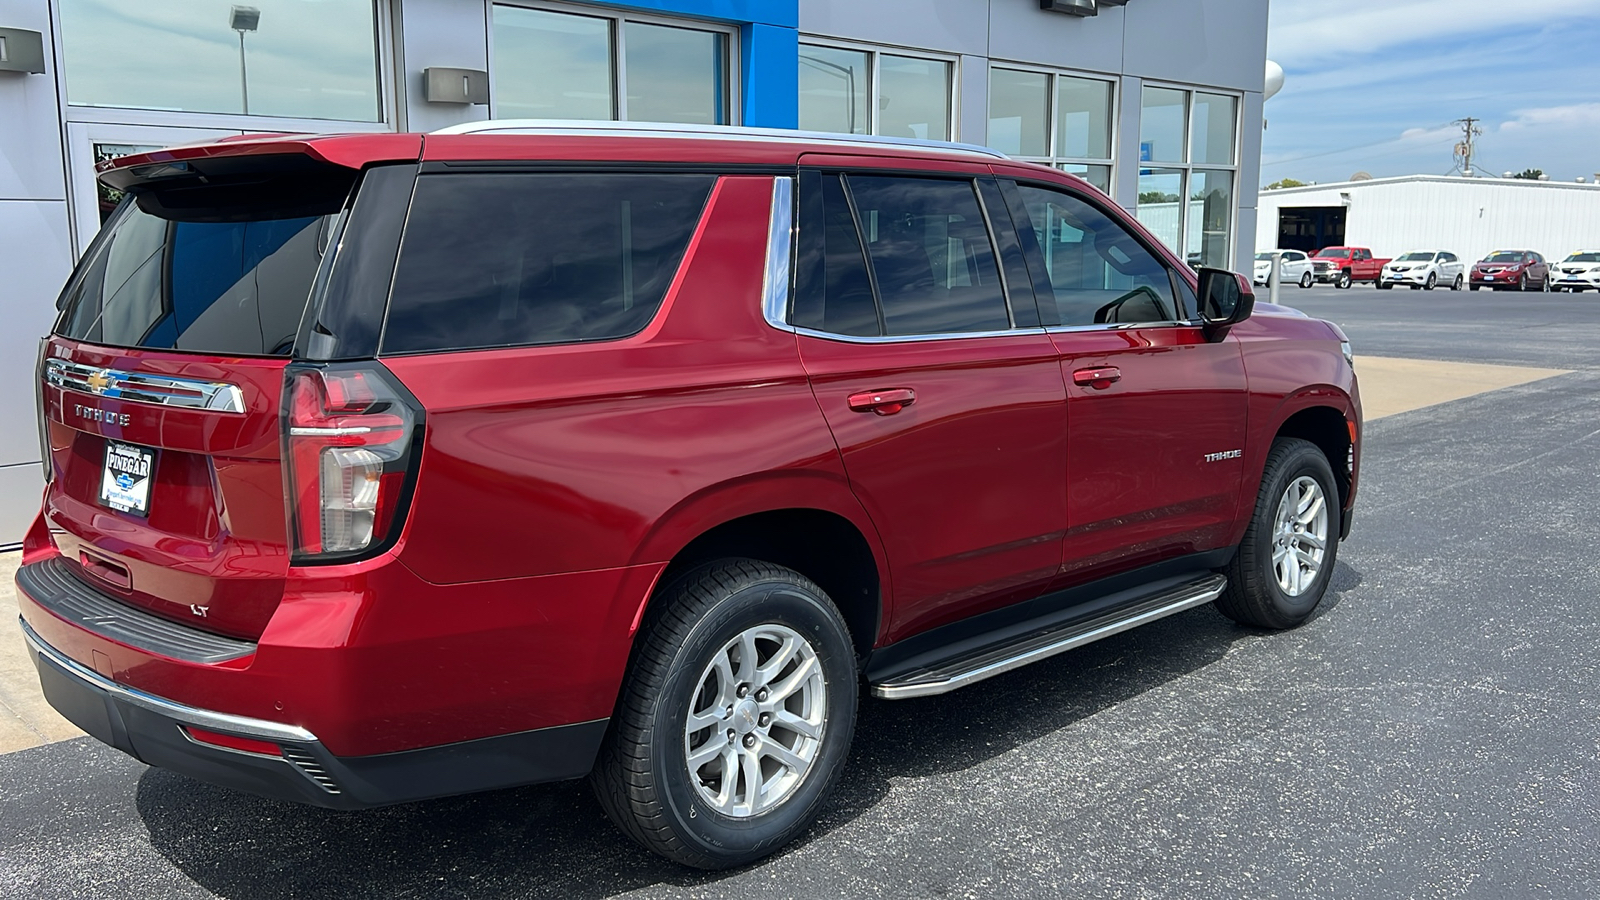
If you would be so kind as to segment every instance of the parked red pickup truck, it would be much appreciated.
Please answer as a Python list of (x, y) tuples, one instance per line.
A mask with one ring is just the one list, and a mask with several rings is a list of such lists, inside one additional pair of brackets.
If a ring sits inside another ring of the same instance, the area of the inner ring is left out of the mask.
[(1369, 248), (1339, 246), (1323, 248), (1312, 259), (1316, 281), (1323, 283), (1332, 283), (1340, 289), (1347, 289), (1356, 281), (1377, 283), (1384, 265), (1392, 260), (1388, 258), (1375, 258)]

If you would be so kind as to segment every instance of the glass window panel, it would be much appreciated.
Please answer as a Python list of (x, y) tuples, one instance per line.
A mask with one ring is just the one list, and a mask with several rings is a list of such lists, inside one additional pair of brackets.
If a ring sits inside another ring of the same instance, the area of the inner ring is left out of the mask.
[(1058, 76), (1057, 81), (1056, 113), (1055, 122), (1057, 147), (1054, 154), (1059, 157), (1110, 159), (1111, 109), (1112, 86), (1109, 82), (1063, 76)]
[(401, 249), (383, 339), (383, 352), (390, 353), (603, 340), (635, 333), (651, 320), (677, 270), (716, 178), (709, 175), (650, 174), (444, 174), (419, 178)]
[(274, 219), (265, 211), (258, 217), (222, 222), (171, 222), (126, 203), (108, 224), (97, 254), (83, 263), (65, 297), (62, 335), (117, 346), (188, 350), (229, 355), (287, 355), (292, 345), (314, 277), (328, 244), (332, 215)]
[(868, 53), (802, 44), (799, 51), (799, 128), (806, 130), (852, 134), (870, 134), (869, 80), (870, 62)]
[(1111, 166), (1098, 165), (1065, 163), (1059, 166), (1060, 169), (1083, 178), (1106, 194), (1110, 194), (1111, 172)]
[(949, 118), (951, 102), (950, 83), (950, 65), (944, 62), (883, 54), (879, 56), (879, 88), (877, 133), (888, 136), (938, 140), (950, 140)]
[(1171, 285), (1166, 266), (1116, 221), (1070, 193), (1023, 185), (1019, 188), (1049, 275), (1049, 285), (1063, 325), (1173, 321), (1176, 317)]
[(253, 30), (234, 31), (230, 4), (213, 0), (171, 0), (133, 5), (115, 0), (60, 0), (64, 65), (69, 103), (79, 105), (363, 121), (381, 121), (377, 72), (375, 11), (372, 0), (250, 0), (261, 12)]
[(988, 145), (1007, 154), (1026, 157), (1043, 157), (1049, 155), (1048, 130), (1049, 76), (1045, 74), (995, 68), (990, 71), (990, 87), (988, 133)]
[(1180, 201), (1183, 194), (1184, 173), (1178, 169), (1147, 169), (1140, 170), (1137, 216), (1140, 222), (1172, 250), (1181, 253), (1182, 221), (1183, 208)]
[(1191, 162), (1198, 164), (1231, 165), (1235, 162), (1234, 152), (1236, 125), (1236, 98), (1214, 94), (1196, 93), (1194, 105), (1191, 156)]
[(1195, 171), (1191, 178), (1191, 192), (1188, 214), (1188, 256), (1190, 263), (1224, 269), (1232, 269), (1229, 241), (1234, 204), (1233, 189), (1233, 173), (1222, 171)]
[(633, 22), (627, 22), (626, 29), (627, 116), (629, 120), (702, 124), (727, 124), (727, 89), (726, 36), (721, 33)]
[(1140, 162), (1185, 163), (1187, 92), (1173, 89), (1145, 87), (1142, 94), (1141, 139)]
[(972, 184), (967, 181), (853, 175), (848, 179), (877, 285), (887, 335), (903, 335), (994, 331), (1010, 329), (1010, 318), (1002, 290), (995, 256)]
[(613, 119), (615, 115), (611, 23), (606, 19), (498, 5), (493, 7), (493, 101), (497, 118)]

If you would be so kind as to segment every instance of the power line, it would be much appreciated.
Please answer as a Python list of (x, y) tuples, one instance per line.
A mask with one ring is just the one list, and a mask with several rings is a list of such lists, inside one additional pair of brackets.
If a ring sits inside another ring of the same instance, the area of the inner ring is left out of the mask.
[(1483, 129), (1476, 127), (1480, 119), (1468, 117), (1453, 121), (1451, 124), (1462, 126), (1464, 133), (1464, 140), (1456, 145), (1454, 155), (1460, 166), (1465, 177), (1473, 177), (1473, 169), (1472, 164), (1475, 151), (1474, 142), (1475, 138), (1484, 134)]
[[(1320, 152), (1267, 163), (1263, 167), (1282, 165), (1306, 160), (1377, 147), (1405, 140), (1405, 135), (1366, 144)], [(1455, 123), (1441, 123), (1422, 129), (1426, 131), (1432, 131)], [(1444, 138), (1437, 138), (1424, 144), (1429, 145), (1440, 143)]]

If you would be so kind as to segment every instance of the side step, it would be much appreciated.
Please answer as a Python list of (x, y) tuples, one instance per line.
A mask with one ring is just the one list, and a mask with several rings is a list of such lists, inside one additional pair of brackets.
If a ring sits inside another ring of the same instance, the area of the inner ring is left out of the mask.
[(905, 699), (942, 694), (1212, 601), (1225, 591), (1227, 581), (1224, 575), (1213, 574), (1186, 581), (1140, 601), (1088, 619), (1071, 621), (1030, 631), (1013, 640), (986, 646), (945, 661), (901, 674), (871, 686), (872, 695), (887, 699)]

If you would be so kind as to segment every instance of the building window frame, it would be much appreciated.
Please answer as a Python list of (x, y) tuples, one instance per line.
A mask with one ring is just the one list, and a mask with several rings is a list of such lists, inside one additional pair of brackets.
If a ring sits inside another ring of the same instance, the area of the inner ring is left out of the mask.
[(627, 116), (626, 27), (630, 23), (672, 27), (721, 34), (725, 42), (722, 68), (724, 116), (728, 125), (741, 125), (743, 100), (739, 74), (743, 57), (740, 27), (720, 21), (684, 16), (646, 12), (633, 9), (565, 3), (554, 0), (484, 0), (484, 8), (489, 79), (489, 119), (498, 118), (493, 16), (496, 5), (607, 20), (611, 45), (610, 73), (613, 96), (611, 119), (594, 121), (630, 122)]
[[(143, 126), (153, 128), (195, 128), (255, 133), (390, 133), (405, 128), (404, 98), (399, 90), (397, 40), (394, 4), (385, 0), (373, 0), (375, 32), (375, 61), (379, 119), (375, 121), (297, 117), (107, 106), (73, 105), (68, 102), (66, 77), (56, 77), (57, 102), (64, 122), (114, 126)], [(49, 4), (52, 30), (52, 50), (58, 72), (65, 58), (60, 5), (53, 2)]]
[[(1192, 267), (1204, 266), (1201, 247), (1188, 247), (1191, 208), (1196, 172), (1227, 172), (1232, 180), (1231, 203), (1223, 267), (1232, 269), (1237, 251), (1241, 189), (1240, 181), (1244, 108), (1244, 95), (1241, 91), (1204, 85), (1142, 79), (1137, 94), (1131, 92), (1129, 102), (1137, 102), (1139, 111), (1141, 157), (1144, 116), (1143, 96), (1145, 89), (1154, 88), (1181, 92), (1185, 95), (1182, 143), (1183, 162), (1138, 161), (1140, 177), (1148, 170), (1170, 170), (1179, 172), (1181, 182), (1178, 229), (1179, 246), (1167, 248)], [(1196, 163), (1192, 157), (1195, 134), (1195, 106), (1198, 93), (1234, 99), (1234, 111), (1230, 163)], [(1136, 190), (1134, 212), (1137, 219), (1139, 203)]]
[(869, 56), (866, 95), (868, 125), (865, 135), (879, 136), (880, 110), (880, 60), (883, 55), (943, 63), (947, 66), (947, 110), (948, 134), (944, 137), (929, 140), (960, 141), (960, 112), (961, 58), (959, 54), (945, 53), (918, 48), (844, 40), (801, 32), (798, 42), (800, 53), (808, 46), (865, 53)]
[[(1046, 94), (1045, 129), (1048, 153), (1045, 157), (1017, 155), (1011, 158), (1036, 163), (1063, 170), (1070, 166), (1100, 166), (1108, 169), (1107, 186), (1102, 192), (1110, 196), (1114, 188), (1119, 169), (1117, 162), (1121, 121), (1119, 113), (1122, 94), (1120, 77), (1113, 75), (996, 59), (990, 61), (988, 69), (990, 75), (986, 89), (986, 102), (992, 112), (992, 74), (995, 69), (1044, 75), (1048, 76)], [(1059, 97), (1059, 79), (1064, 77), (1100, 82), (1109, 86), (1108, 115), (1108, 155), (1103, 158), (1067, 156), (1060, 153), (1060, 135), (1056, 127)]]

